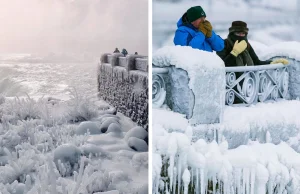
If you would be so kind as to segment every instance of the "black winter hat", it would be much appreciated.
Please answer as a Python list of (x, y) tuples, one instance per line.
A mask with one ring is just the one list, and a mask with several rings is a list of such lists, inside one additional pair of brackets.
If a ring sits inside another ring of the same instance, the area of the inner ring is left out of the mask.
[(186, 13), (187, 13), (187, 18), (189, 22), (192, 22), (202, 17), (206, 17), (206, 15), (204, 11), (201, 6), (196, 6), (189, 8)]
[(247, 27), (247, 23), (246, 23), (242, 21), (234, 21), (233, 20), (232, 25), (229, 29), (230, 34), (231, 33), (236, 32), (244, 32), (248, 34), (249, 29)]

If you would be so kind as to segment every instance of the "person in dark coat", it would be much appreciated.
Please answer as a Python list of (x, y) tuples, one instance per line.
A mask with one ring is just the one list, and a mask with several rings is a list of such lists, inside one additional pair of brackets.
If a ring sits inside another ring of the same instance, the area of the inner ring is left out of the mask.
[(193, 48), (210, 52), (214, 51), (219, 51), (223, 50), (224, 46), (224, 40), (214, 32), (211, 24), (206, 18), (206, 14), (201, 6), (195, 6), (188, 9), (179, 20), (177, 23), (177, 29), (175, 33), (174, 39), (173, 41), (175, 45), (186, 46), (190, 46)]
[(125, 56), (129, 53), (127, 51), (124, 47), (122, 50), (122, 54)]
[(115, 48), (115, 51), (112, 53), (119, 53), (121, 52), (117, 49), (119, 48)]
[(223, 50), (216, 53), (224, 62), (226, 67), (227, 66), (248, 66), (259, 65), (272, 64), (279, 63), (288, 64), (288, 60), (281, 58), (282, 59), (277, 59), (273, 61), (269, 60), (263, 61), (259, 59), (255, 52), (253, 48), (248, 41), (247, 37), (249, 29), (247, 27), (247, 23), (246, 23), (242, 21), (234, 21), (229, 29), (229, 34), (227, 38), (225, 40), (225, 46)]

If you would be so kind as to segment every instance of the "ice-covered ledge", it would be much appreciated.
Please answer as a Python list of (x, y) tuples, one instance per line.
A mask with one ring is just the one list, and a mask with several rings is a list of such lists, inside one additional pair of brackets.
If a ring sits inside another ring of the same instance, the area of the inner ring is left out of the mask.
[(101, 56), (100, 62), (98, 66), (98, 87), (99, 97), (103, 99), (117, 109), (117, 111), (122, 113), (129, 117), (147, 130), (148, 130), (148, 60), (147, 56), (135, 55), (130, 54), (125, 57), (120, 53), (106, 53)]
[(216, 54), (182, 46), (172, 46), (159, 49), (156, 53), (153, 54), (153, 60), (152, 77), (153, 75), (152, 91), (153, 107), (159, 107), (165, 103), (174, 111), (186, 115), (192, 125), (218, 123), (221, 121), (222, 111), (224, 109), (225, 93), (225, 67), (223, 62)]

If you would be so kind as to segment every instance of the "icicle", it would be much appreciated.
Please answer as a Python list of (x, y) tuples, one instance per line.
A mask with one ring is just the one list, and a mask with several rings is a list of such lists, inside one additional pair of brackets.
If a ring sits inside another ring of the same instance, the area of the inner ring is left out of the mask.
[(177, 169), (178, 177), (178, 194), (180, 194), (181, 186), (181, 174), (182, 160), (182, 156), (180, 155), (178, 159), (178, 163), (177, 167), (178, 171)]
[(250, 194), (250, 169), (248, 168), (244, 169), (246, 170), (246, 194)]
[(177, 169), (178, 168), (174, 167), (174, 175), (173, 188), (173, 194), (177, 193), (176, 192), (176, 188), (177, 174)]
[(194, 180), (193, 182), (194, 178), (194, 168), (192, 168), (191, 171), (191, 181), (192, 179), (191, 185), (194, 185)]
[(241, 185), (241, 181), (240, 183), (241, 177), (241, 169), (237, 168), (235, 171), (236, 173), (235, 174), (236, 178), (235, 176), (236, 182), (237, 193), (241, 193), (241, 187), (240, 189)]
[(199, 170), (197, 167), (196, 172), (196, 188), (195, 186), (196, 190), (196, 194), (199, 194)]
[(190, 181), (190, 175), (191, 177), (189, 170), (186, 168), (184, 171), (182, 178), (184, 187), (184, 194), (188, 194), (188, 188)]
[(244, 167), (242, 170), (243, 175), (242, 184), (242, 194), (245, 194), (246, 186), (246, 170)]
[(170, 183), (172, 186), (173, 182), (172, 184), (173, 176), (173, 171), (172, 169), (174, 168), (175, 156), (177, 152), (177, 142), (176, 137), (172, 135), (170, 138), (169, 142), (168, 143), (168, 153), (170, 157), (170, 164), (169, 168), (170, 168), (168, 176), (170, 177)]
[(155, 182), (156, 186), (155, 191), (156, 189), (155, 193), (156, 191), (156, 194), (159, 194), (158, 190), (159, 188), (159, 182), (160, 178), (158, 177), (156, 179), (156, 184)]
[(216, 194), (216, 175), (214, 175), (213, 179), (212, 177), (213, 189), (213, 194)]
[(253, 167), (251, 170), (251, 194), (254, 194), (255, 188), (255, 175), (256, 177), (255, 173), (255, 169)]
[(201, 194), (205, 194), (205, 190), (206, 186), (205, 185), (204, 170), (202, 169), (200, 169), (200, 173), (201, 187)]
[(266, 167), (259, 163), (258, 162), (256, 169), (256, 177), (255, 177), (257, 181), (256, 187), (256, 191), (255, 194), (266, 194), (266, 184), (268, 180), (269, 176), (269, 173)]

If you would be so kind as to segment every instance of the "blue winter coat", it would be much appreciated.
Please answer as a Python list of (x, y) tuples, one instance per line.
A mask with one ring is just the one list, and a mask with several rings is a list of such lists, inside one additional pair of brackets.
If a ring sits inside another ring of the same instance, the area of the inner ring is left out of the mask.
[(212, 36), (209, 38), (205, 37), (205, 35), (191, 24), (183, 24), (182, 18), (180, 18), (180, 19), (177, 23), (177, 27), (178, 27), (175, 33), (174, 42), (175, 45), (187, 46), (191, 46), (193, 48), (211, 52), (214, 50), (217, 51), (222, 51), (224, 48), (224, 41), (220, 36), (216, 35), (214, 31), (212, 31)]

